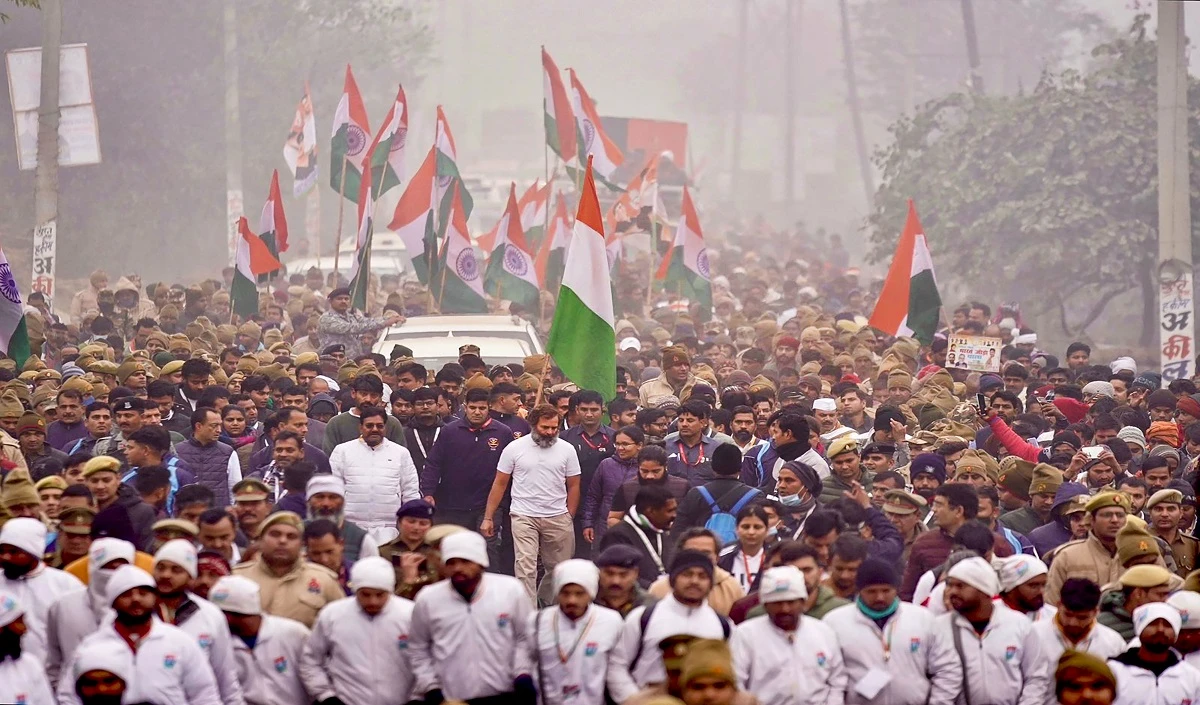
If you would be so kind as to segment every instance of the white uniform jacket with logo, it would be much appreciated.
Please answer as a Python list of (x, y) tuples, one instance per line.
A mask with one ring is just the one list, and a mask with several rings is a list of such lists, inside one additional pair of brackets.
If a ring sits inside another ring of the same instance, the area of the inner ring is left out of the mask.
[(0, 572), (0, 592), (9, 595), (24, 607), (24, 620), (28, 630), (22, 640), (22, 650), (35, 656), (44, 663), (47, 656), (46, 638), (48, 613), (52, 604), (66, 594), (85, 590), (85, 586), (74, 576), (61, 570), (49, 567), (43, 562), (31, 571), (18, 579), (8, 579)]
[(19, 703), (23, 705), (54, 705), (56, 700), (46, 675), (45, 669), (41, 661), (31, 654), (23, 653), (21, 657), (15, 661), (8, 659), (0, 660), (0, 703)]
[(610, 658), (620, 642), (623, 625), (622, 617), (615, 610), (592, 604), (580, 619), (573, 621), (567, 618), (557, 606), (546, 608), (529, 616), (527, 641), (535, 660), (534, 676), (543, 705), (603, 705)]
[(176, 626), (196, 639), (197, 644), (205, 654), (213, 670), (222, 700), (227, 705), (241, 705), (244, 701), (244, 697), (237, 673), (237, 666), (232, 643), (233, 638), (229, 630), (228, 623), (222, 611), (212, 603), (189, 592), (186, 597), (195, 604), (197, 609)]
[(308, 705), (313, 699), (306, 691), (300, 677), (300, 667), (305, 643), (309, 635), (308, 627), (299, 622), (291, 619), (264, 614), (255, 645), (252, 651), (241, 638), (235, 636), (232, 640), (239, 676), (247, 705)]
[(847, 678), (838, 637), (830, 626), (814, 618), (802, 616), (796, 632), (785, 632), (774, 625), (768, 616), (764, 615), (742, 622), (729, 640), (739, 687), (757, 697), (760, 702), (772, 705), (840, 705), (845, 702)]
[(329, 604), (321, 610), (305, 647), (301, 667), (301, 676), (307, 689), (317, 702), (336, 696), (344, 702), (359, 705), (386, 705), (409, 702), (413, 683), (412, 671), (408, 656), (409, 640), (414, 602), (392, 595), (381, 612), (373, 617), (364, 612), (353, 596)]
[[(969, 622), (955, 611), (937, 617), (935, 625), (937, 639), (953, 646), (954, 630), (958, 630), (963, 650), (964, 682), (970, 689), (972, 703), (987, 703), (991, 705), (1043, 705), (1048, 690), (1052, 690), (1051, 667), (1041, 650), (1041, 642), (1033, 631), (1033, 624), (1026, 615), (1012, 610), (998, 602), (993, 602), (993, 615), (980, 638)], [(965, 705), (966, 698), (960, 695), (958, 703)]]

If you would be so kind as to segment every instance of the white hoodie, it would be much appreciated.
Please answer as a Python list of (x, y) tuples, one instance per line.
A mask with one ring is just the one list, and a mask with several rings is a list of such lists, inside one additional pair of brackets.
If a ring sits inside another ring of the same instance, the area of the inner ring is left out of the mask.
[(538, 688), (543, 705), (603, 705), (611, 657), (621, 640), (623, 621), (618, 612), (605, 607), (592, 604), (580, 619), (573, 621), (565, 617), (558, 606), (548, 607), (529, 616), (527, 641), (534, 659), (540, 659), (540, 667), (535, 669)]
[(52, 705), (56, 702), (41, 661), (34, 656), (23, 652), (20, 658), (15, 661), (8, 659), (0, 660), (0, 703), (20, 703), (24, 705)]
[[(935, 619), (935, 638), (954, 647), (954, 631), (958, 631), (961, 639), (965, 669), (964, 679), (970, 688), (972, 703), (988, 703), (992, 705), (1043, 705), (1048, 690), (1052, 690), (1049, 663), (1042, 652), (1041, 644), (1028, 617), (1005, 606), (1000, 602), (993, 602), (993, 613), (981, 639), (969, 622), (955, 611), (941, 615)], [(965, 697), (959, 696), (958, 703), (966, 703)]]
[(532, 605), (521, 582), (510, 576), (485, 573), (469, 604), (447, 579), (427, 586), (418, 593), (413, 613), (409, 644), (409, 656), (415, 678), (413, 697), (424, 697), (430, 690), (441, 689), (446, 700), (463, 700), (512, 692), (514, 679), (521, 675), (533, 675), (533, 665), (530, 661), (525, 628)]
[[(934, 627), (936, 617), (928, 609), (902, 601), (882, 630), (853, 603), (834, 609), (822, 618), (822, 622), (832, 628), (838, 636), (848, 677), (846, 702), (852, 705), (866, 704), (875, 705), (952, 705), (961, 689), (961, 665), (952, 643), (943, 643), (936, 638)], [(855, 690), (855, 686), (873, 667), (891, 674), (891, 681), (872, 699), (868, 700)]]
[(285, 705), (309, 703), (312, 699), (302, 684), (300, 671), (303, 649), (310, 632), (305, 625), (292, 619), (263, 614), (262, 622), (252, 651), (240, 637), (231, 637), (239, 676), (246, 702), (250, 705)]
[(0, 593), (8, 594), (25, 608), (24, 619), (28, 631), (22, 640), (23, 651), (35, 656), (39, 661), (45, 662), (47, 654), (47, 620), (50, 606), (63, 595), (84, 591), (85, 586), (73, 575), (40, 562), (33, 570), (18, 579), (12, 580), (0, 573)]
[(111, 613), (106, 594), (108, 581), (115, 569), (94, 569), (89, 572), (90, 580), (85, 590), (71, 592), (62, 596), (51, 605), (47, 614), (46, 649), (46, 671), (52, 687), (57, 687), (59, 677), (64, 665), (71, 657), (82, 640), (96, 631)]
[(197, 605), (197, 610), (189, 615), (183, 622), (175, 625), (180, 629), (194, 638), (209, 661), (214, 673), (222, 700), (227, 705), (241, 705), (244, 701), (244, 695), (237, 676), (237, 666), (232, 643), (232, 637), (224, 613), (209, 601), (189, 592), (186, 597)]
[(408, 599), (392, 596), (379, 614), (373, 617), (365, 614), (354, 596), (327, 604), (318, 615), (304, 649), (300, 667), (300, 674), (306, 688), (317, 702), (336, 696), (344, 702), (359, 705), (386, 705), (397, 702), (406, 703), (411, 699), (413, 678), (408, 656), (409, 635), (414, 603)]
[(1111, 658), (1107, 663), (1115, 675), (1117, 682), (1117, 698), (1113, 705), (1191, 705), (1200, 695), (1200, 671), (1185, 661), (1181, 661), (1156, 677), (1153, 672), (1137, 666), (1128, 665)]
[(845, 701), (847, 678), (838, 637), (830, 626), (814, 618), (802, 616), (796, 632), (788, 633), (775, 626), (766, 614), (741, 623), (730, 639), (733, 662), (740, 688), (756, 696), (760, 702), (772, 705), (842, 705)]

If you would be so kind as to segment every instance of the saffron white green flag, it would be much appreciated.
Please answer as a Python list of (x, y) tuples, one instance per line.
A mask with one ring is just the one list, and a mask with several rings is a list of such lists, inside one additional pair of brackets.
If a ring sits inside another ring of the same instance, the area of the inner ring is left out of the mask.
[(564, 273), (546, 350), (568, 378), (581, 388), (599, 391), (606, 401), (616, 397), (616, 336), (611, 279), (607, 262), (603, 222), (592, 171), (592, 158), (589, 157)]
[(598, 179), (611, 190), (620, 190), (614, 175), (625, 159), (620, 149), (609, 137), (604, 129), (594, 102), (576, 75), (573, 69), (569, 69), (574, 116), (575, 116), (580, 163), (588, 156), (594, 156), (593, 168), (594, 178)]
[(17, 369), (22, 367), (31, 354), (31, 349), (26, 324), (22, 299), (16, 282), (12, 274), (9, 262), (0, 248), (0, 293), (3, 297), (0, 301), (0, 344), (3, 344), (3, 352), (16, 363)]
[(371, 134), (365, 107), (349, 64), (346, 69), (343, 93), (337, 106), (334, 118), (330, 152), (331, 156), (330, 184), (333, 189), (352, 202), (357, 202), (363, 161), (371, 140)]
[(670, 250), (662, 261), (657, 278), (665, 281), (664, 290), (678, 293), (692, 302), (700, 304), (699, 317), (701, 321), (712, 320), (712, 300), (709, 263), (699, 220), (687, 186), (683, 190), (681, 215)]
[(483, 284), (483, 276), (470, 238), (460, 192), (455, 190), (452, 197), (449, 225), (446, 232), (445, 249), (445, 266), (438, 269), (439, 275), (443, 278), (437, 289), (440, 313), (488, 313), (488, 306)]
[(940, 321), (941, 303), (931, 256), (913, 201), (909, 200), (906, 221), (891, 265), (876, 305), (869, 318), (869, 325), (892, 336), (910, 336), (927, 345), (931, 344)]
[(533, 255), (526, 242), (521, 224), (514, 183), (510, 188), (510, 193), (506, 210), (498, 227), (494, 247), (489, 256), (484, 281), (485, 290), (494, 297), (517, 303), (534, 313), (538, 312), (540, 286)]

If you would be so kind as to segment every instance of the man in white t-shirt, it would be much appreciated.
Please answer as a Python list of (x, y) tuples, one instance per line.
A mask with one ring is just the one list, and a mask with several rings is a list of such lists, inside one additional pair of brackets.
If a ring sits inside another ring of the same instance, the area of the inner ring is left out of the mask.
[(552, 575), (556, 564), (572, 557), (574, 550), (573, 518), (580, 501), (580, 466), (574, 446), (558, 438), (559, 418), (556, 408), (548, 404), (535, 407), (527, 418), (533, 432), (510, 443), (501, 454), (494, 482), (489, 494), (480, 530), (488, 538), (494, 533), (493, 517), (508, 487), (512, 483), (510, 514), (515, 553), (515, 574), (532, 600), (537, 598), (536, 578), (539, 555), (547, 576)]

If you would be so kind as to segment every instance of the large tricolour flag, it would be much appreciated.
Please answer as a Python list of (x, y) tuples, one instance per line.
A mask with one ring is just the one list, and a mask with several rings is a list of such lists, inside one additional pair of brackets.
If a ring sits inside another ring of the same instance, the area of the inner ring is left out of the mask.
[(280, 269), (282, 265), (259, 236), (250, 231), (247, 219), (243, 216), (239, 218), (238, 227), (240, 236), (237, 242), (234, 273), (230, 291), (232, 313), (240, 316), (244, 319), (259, 313), (259, 300), (256, 282), (261, 275)]
[(440, 312), (445, 314), (452, 313), (488, 313), (488, 307), (483, 284), (483, 277), (470, 238), (460, 192), (455, 190), (452, 196), (449, 224), (446, 230), (445, 247), (445, 266), (438, 269), (440, 281), (437, 290)]
[(912, 336), (925, 345), (931, 344), (940, 320), (941, 302), (930, 252), (913, 201), (909, 199), (906, 221), (892, 262), (878, 300), (869, 320), (869, 325), (892, 336)]
[(357, 202), (363, 162), (371, 137), (365, 106), (349, 65), (346, 69), (343, 93), (337, 106), (334, 118), (330, 152), (331, 156), (330, 183), (332, 188), (353, 202)]
[(571, 232), (565, 200), (560, 192), (558, 195), (555, 212), (550, 221), (548, 231), (539, 250), (535, 265), (542, 288), (551, 291), (560, 285), (567, 251), (569, 247)]
[(616, 397), (616, 336), (611, 278), (607, 264), (602, 217), (589, 158), (571, 241), (567, 254), (563, 279), (547, 344), (547, 351), (568, 378), (581, 388), (599, 391), (606, 401)]
[(279, 182), (278, 171), (274, 170), (272, 176), (268, 198), (261, 212), (259, 227), (259, 236), (274, 258), (278, 260), (279, 255), (288, 250), (288, 229), (283, 207)]
[(686, 185), (683, 191), (681, 213), (671, 247), (660, 267), (657, 278), (664, 281), (664, 289), (669, 292), (674, 291), (700, 306), (699, 316), (702, 321), (712, 320), (712, 299), (709, 263), (698, 216)]
[(4, 353), (15, 362), (17, 369), (20, 370), (31, 354), (31, 349), (21, 296), (16, 282), (12, 274), (10, 264), (0, 248), (0, 292), (3, 296), (0, 300), (0, 344)]
[(587, 156), (593, 156), (593, 170), (595, 177), (612, 190), (618, 190), (613, 174), (623, 162), (624, 158), (619, 148), (608, 136), (604, 130), (594, 102), (580, 82), (573, 69), (569, 71), (579, 150), (580, 164)]
[(371, 250), (373, 231), (373, 214), (374, 200), (372, 196), (372, 170), (364, 170), (358, 200), (358, 224), (355, 255), (350, 278), (351, 306), (361, 311), (365, 311), (367, 307), (367, 292), (369, 287)]
[(505, 299), (523, 306), (527, 312), (537, 313), (539, 302), (539, 283), (533, 255), (525, 240), (520, 218), (514, 183), (510, 188), (508, 203), (499, 227), (495, 244), (489, 256), (484, 282), (485, 291), (498, 299)]
[(432, 250), (428, 249), (426, 239), (429, 232), (433, 230), (433, 216), (435, 204), (436, 156), (435, 149), (431, 147), (421, 165), (406, 187), (395, 209), (393, 218), (388, 228), (396, 233), (404, 243), (409, 256), (413, 263), (415, 273), (422, 284), (430, 283), (430, 266), (436, 259), (436, 245)]
[(575, 121), (571, 104), (563, 84), (561, 74), (557, 66), (546, 50), (542, 46), (542, 59), (544, 79), (544, 120), (547, 144), (559, 158), (568, 163), (572, 163), (577, 157), (578, 153), (576, 144)]
[(378, 197), (403, 181), (405, 175), (404, 166), (405, 147), (408, 129), (408, 108), (404, 90), (401, 84), (394, 102), (370, 147), (369, 152), (373, 155), (371, 160), (372, 180), (376, 190), (374, 197)]
[(308, 83), (306, 81), (303, 95), (297, 107), (294, 119), (284, 146), (283, 155), (294, 178), (293, 195), (299, 197), (311, 190), (318, 178), (318, 170), (315, 120)]

